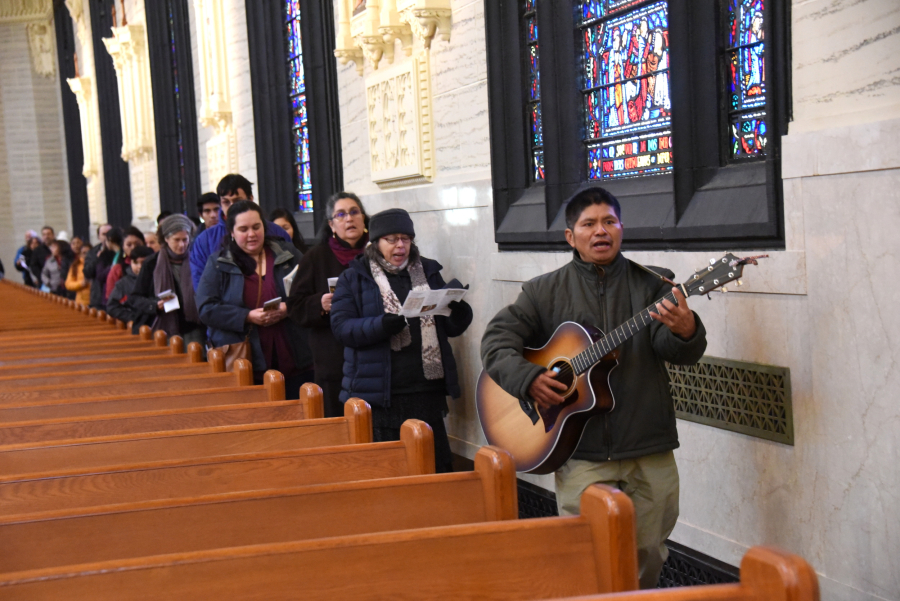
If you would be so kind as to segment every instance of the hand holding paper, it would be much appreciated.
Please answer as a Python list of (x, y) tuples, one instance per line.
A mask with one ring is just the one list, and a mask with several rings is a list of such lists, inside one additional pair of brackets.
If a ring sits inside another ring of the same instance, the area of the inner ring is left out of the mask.
[(468, 291), (460, 288), (453, 289), (445, 289), (422, 291), (413, 290), (408, 295), (400, 311), (400, 315), (408, 317), (420, 317), (430, 315), (438, 315), (449, 316), (451, 312), (449, 303), (462, 300)]

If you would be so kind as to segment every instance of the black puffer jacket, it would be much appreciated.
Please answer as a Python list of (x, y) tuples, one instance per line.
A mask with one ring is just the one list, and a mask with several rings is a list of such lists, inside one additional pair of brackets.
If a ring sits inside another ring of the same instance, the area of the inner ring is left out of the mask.
[[(359, 397), (374, 405), (390, 408), (391, 384), (391, 358), (390, 337), (381, 325), (385, 314), (380, 290), (371, 273), (367, 258), (364, 254), (351, 261), (347, 270), (341, 273), (332, 303), (331, 324), (335, 337), (345, 347), (341, 399), (344, 403), (349, 397)], [(468, 304), (461, 301), (459, 318), (453, 320), (444, 316), (434, 316), (442, 359), (447, 394), (455, 398), (460, 396), (457, 369), (449, 338), (461, 335), (472, 321), (472, 311)], [(437, 261), (421, 258), (424, 274), (431, 289), (442, 289), (446, 284), (440, 274), (442, 267)]]

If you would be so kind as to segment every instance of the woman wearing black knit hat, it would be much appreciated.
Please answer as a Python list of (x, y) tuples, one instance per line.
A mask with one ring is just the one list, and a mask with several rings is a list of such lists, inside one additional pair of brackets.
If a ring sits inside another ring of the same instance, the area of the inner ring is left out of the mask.
[(451, 315), (404, 318), (398, 314), (410, 291), (442, 288), (446, 285), (440, 274), (442, 267), (437, 261), (421, 257), (414, 242), (415, 228), (409, 215), (404, 209), (389, 209), (371, 217), (369, 225), (370, 246), (340, 276), (332, 302), (331, 323), (335, 336), (345, 347), (341, 401), (358, 396), (372, 405), (374, 437), (376, 441), (399, 440), (399, 429), (404, 420), (413, 418), (425, 421), (434, 431), (436, 468), (438, 472), (451, 471), (449, 443), (443, 421), (447, 409), (446, 396), (460, 397), (456, 364), (448, 339), (462, 334), (471, 323), (472, 311), (466, 302), (451, 303)]

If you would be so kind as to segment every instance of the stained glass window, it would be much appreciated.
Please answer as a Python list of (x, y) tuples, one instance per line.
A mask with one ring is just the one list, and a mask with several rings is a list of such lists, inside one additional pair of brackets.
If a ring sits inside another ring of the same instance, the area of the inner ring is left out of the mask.
[(532, 166), (532, 181), (544, 181), (544, 162), (542, 116), (542, 110), (540, 98), (540, 73), (537, 10), (538, 0), (524, 0), (524, 22), (526, 57), (526, 68), (528, 89), (526, 95), (526, 113), (528, 117), (530, 146)]
[(729, 99), (729, 123), (730, 159), (735, 160), (764, 157), (766, 153), (767, 133), (766, 111), (765, 111), (767, 91), (765, 61), (764, 0), (724, 0), (726, 20), (725, 35), (725, 46), (726, 82)]
[(588, 178), (594, 180), (655, 175), (672, 170), (671, 102), (669, 88), (669, 37), (668, 4), (665, 0), (650, 3), (640, 0), (579, 0), (577, 17), (583, 100), (584, 134), (588, 160)]
[(287, 62), (292, 122), (293, 162), (297, 205), (300, 212), (312, 212), (313, 206), (310, 165), (309, 134), (307, 116), (306, 93), (303, 58), (299, 0), (286, 0), (285, 9), (288, 58)]
[(189, 204), (187, 197), (185, 165), (184, 134), (184, 128), (181, 111), (180, 90), (175, 29), (174, 7), (172, 0), (168, 0), (166, 7), (172, 72), (172, 80), (174, 95), (173, 99), (175, 108), (175, 126), (176, 130), (180, 188), (181, 196), (181, 206), (186, 208)]

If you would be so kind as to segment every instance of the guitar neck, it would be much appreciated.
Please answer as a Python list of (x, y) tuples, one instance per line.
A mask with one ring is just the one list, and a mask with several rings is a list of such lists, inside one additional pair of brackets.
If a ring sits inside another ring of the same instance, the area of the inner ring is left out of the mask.
[(654, 321), (650, 314), (653, 308), (657, 314), (656, 305), (664, 300), (668, 300), (674, 304), (678, 304), (673, 293), (669, 292), (660, 299), (641, 311), (636, 315), (629, 319), (573, 358), (572, 363), (575, 373), (579, 375), (586, 372), (604, 357), (649, 325)]

